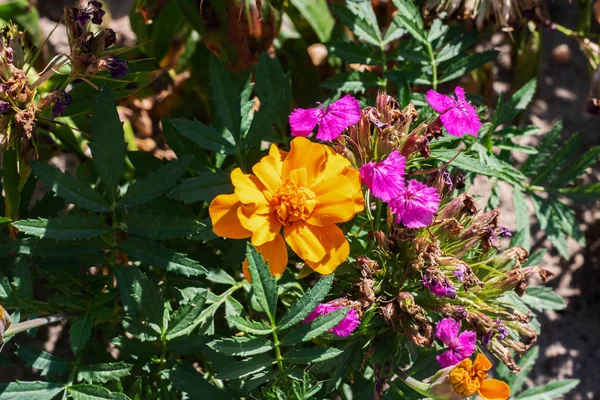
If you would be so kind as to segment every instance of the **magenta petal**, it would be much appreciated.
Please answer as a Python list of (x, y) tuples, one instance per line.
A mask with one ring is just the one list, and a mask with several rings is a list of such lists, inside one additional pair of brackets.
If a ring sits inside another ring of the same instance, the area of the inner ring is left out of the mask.
[(346, 337), (350, 335), (360, 324), (360, 320), (357, 312), (353, 309), (349, 309), (348, 313), (344, 319), (333, 328), (328, 331), (340, 337)]
[(466, 101), (465, 92), (463, 88), (459, 86), (458, 85), (455, 89), (455, 93), (457, 97), (457, 102), (459, 103), (465, 101)]
[(404, 189), (404, 180), (405, 158), (397, 151), (393, 151), (385, 160), (377, 163), (371, 162), (363, 165), (360, 171), (361, 179), (371, 191), (373, 195), (386, 202), (398, 197)]
[(399, 197), (390, 202), (390, 206), (396, 215), (396, 223), (401, 223), (410, 228), (420, 228), (431, 224), (440, 202), (440, 196), (435, 188), (430, 187), (415, 180), (410, 180), (408, 184)]
[(289, 117), (289, 122), (291, 127), (292, 133), (291, 131), (292, 136), (302, 136), (306, 137), (312, 133), (312, 131), (319, 121), (319, 118), (323, 111), (317, 108), (306, 109), (302, 109), (298, 108), (291, 113)]
[(457, 340), (453, 347), (454, 350), (462, 355), (466, 358), (470, 357), (475, 351), (477, 336), (475, 332), (471, 331), (464, 331), (459, 335)]
[(448, 110), (454, 106), (454, 102), (452, 98), (439, 93), (433, 90), (428, 90), (426, 95), (426, 99), (429, 104), (433, 109), (439, 113), (442, 113)]
[(441, 115), (441, 120), (448, 133), (454, 136), (461, 136), (467, 133), (473, 136), (477, 136), (477, 133), (482, 125), (478, 115), (474, 106), (466, 102), (463, 102), (445, 113)]
[(445, 318), (436, 323), (436, 337), (446, 344), (452, 343), (457, 337), (460, 329), (460, 323), (451, 318)]
[(317, 139), (325, 141), (335, 140), (346, 128), (358, 122), (361, 117), (361, 112), (360, 103), (356, 99), (349, 95), (346, 95), (329, 106), (319, 121), (319, 126), (317, 135)]
[(452, 350), (448, 350), (443, 353), (437, 356), (436, 357), (436, 361), (437, 360), (441, 368), (444, 368), (455, 365), (468, 357), (464, 357), (460, 354)]

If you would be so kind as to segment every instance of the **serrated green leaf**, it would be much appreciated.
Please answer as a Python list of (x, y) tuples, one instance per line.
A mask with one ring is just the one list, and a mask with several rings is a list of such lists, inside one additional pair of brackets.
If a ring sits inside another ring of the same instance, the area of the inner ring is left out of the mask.
[(334, 13), (344, 25), (345, 25), (358, 37), (365, 42), (378, 47), (382, 45), (383, 40), (376, 20), (373, 23), (373, 18), (369, 18), (368, 8), (370, 10), (370, 14), (374, 14), (370, 3), (363, 2), (363, 4), (353, 3), (347, 3), (345, 7), (338, 4), (332, 4), (331, 7)]
[(70, 175), (62, 172), (44, 163), (37, 161), (29, 161), (33, 172), (38, 178), (46, 186), (59, 196), (67, 201), (83, 208), (98, 212), (104, 212), (109, 211), (110, 207), (100, 194), (82, 183)]
[(92, 140), (89, 145), (93, 156), (93, 161), (96, 168), (96, 172), (104, 183), (110, 199), (114, 201), (116, 198), (116, 190), (123, 173), (125, 158), (126, 145), (124, 141), (124, 136), (123, 125), (119, 118), (116, 107), (116, 103), (107, 87), (103, 85), (96, 98), (96, 102), (92, 119)]
[(101, 386), (94, 385), (88, 384), (81, 384), (72, 386), (68, 387), (68, 392), (71, 397), (76, 400), (129, 400), (129, 397), (122, 393), (114, 393), (107, 389)]
[(11, 219), (6, 217), (0, 217), (0, 224), (2, 224), (7, 223), (11, 221)]
[(264, 322), (256, 321), (249, 321), (243, 317), (237, 316), (228, 316), (227, 321), (229, 322), (236, 328), (243, 332), (256, 335), (266, 335), (272, 333), (272, 328)]
[(599, 161), (600, 153), (600, 146), (592, 148), (586, 152), (573, 163), (562, 171), (555, 180), (555, 186), (563, 186), (567, 183), (572, 181), (577, 178), (584, 173), (590, 167), (595, 164)]
[(515, 93), (509, 101), (505, 102), (503, 100), (503, 96), (500, 97), (497, 108), (492, 118), (492, 122), (495, 127), (510, 121), (527, 108), (532, 99), (536, 89), (537, 80), (533, 79), (528, 82)]
[(567, 188), (562, 188), (558, 191), (560, 194), (577, 201), (595, 201), (600, 199), (600, 183), (592, 183), (594, 184), (583, 185)]
[(329, 41), (335, 24), (335, 21), (329, 10), (326, 0), (290, 0), (291, 4), (296, 8), (305, 20), (309, 23), (321, 42)]
[(538, 150), (532, 146), (524, 145), (516, 143), (509, 139), (498, 141), (494, 143), (494, 146), (500, 149), (505, 150), (525, 153), (528, 154), (537, 154)]
[(175, 187), (168, 197), (182, 201), (187, 204), (194, 203), (201, 201), (212, 201), (217, 195), (221, 194), (230, 193), (233, 189), (231, 182), (230, 175), (220, 170), (213, 172), (200, 172), (197, 177), (183, 180), (182, 183)]
[(329, 275), (319, 280), (316, 285), (305, 293), (290, 309), (284, 316), (279, 323), (279, 330), (282, 331), (295, 325), (306, 318), (326, 296), (329, 292), (333, 283), (333, 275)]
[(318, 317), (309, 324), (305, 324), (298, 327), (286, 335), (281, 341), (282, 345), (292, 345), (311, 340), (319, 336), (335, 326), (344, 319), (349, 311), (349, 308), (340, 308), (342, 309), (335, 310), (329, 313)]
[(224, 339), (214, 340), (207, 345), (214, 350), (220, 353), (231, 356), (241, 356), (245, 357), (264, 353), (269, 351), (274, 348), (273, 344), (270, 340), (262, 338), (250, 337), (233, 337)]
[(137, 180), (134, 184), (130, 186), (125, 194), (117, 203), (117, 208), (133, 208), (149, 202), (169, 190), (176, 184), (178, 179), (185, 173), (192, 160), (192, 156), (185, 156), (175, 161), (172, 161), (141, 180)]
[(242, 361), (228, 365), (227, 370), (223, 371), (217, 372), (216, 379), (229, 380), (241, 378), (264, 370), (276, 362), (277, 361), (265, 355), (260, 355), (255, 357), (245, 359)]
[(167, 339), (171, 340), (177, 337), (187, 335), (193, 331), (201, 322), (200, 316), (207, 298), (207, 292), (205, 291), (195, 296), (191, 301), (182, 308), (173, 314), (167, 333)]
[(278, 295), (277, 290), (276, 281), (263, 259), (261, 254), (257, 251), (255, 247), (248, 243), (246, 249), (246, 256), (248, 260), (248, 267), (250, 275), (252, 279), (252, 286), (256, 299), (265, 313), (272, 319), (274, 318)]
[(33, 399), (38, 400), (52, 400), (61, 392), (65, 389), (66, 385), (48, 382), (43, 382), (39, 381), (31, 382), (15, 381), (17, 382), (5, 383), (0, 384), (0, 388), (1, 398), (4, 400), (29, 400)]
[(167, 121), (177, 130), (177, 132), (181, 135), (189, 139), (201, 147), (208, 150), (224, 154), (233, 154), (235, 151), (235, 145), (225, 138), (214, 128), (206, 125), (197, 120), (172, 119)]
[(33, 301), (33, 281), (31, 273), (30, 266), (26, 258), (22, 256), (19, 256), (14, 259), (13, 278), (13, 284), (14, 288), (20, 297), (28, 301)]
[(525, 294), (521, 298), (523, 302), (533, 309), (540, 312), (548, 309), (555, 310), (562, 310), (567, 306), (561, 296), (556, 293), (552, 288), (544, 286), (527, 287)]
[(360, 43), (336, 40), (325, 44), (329, 51), (329, 54), (337, 57), (349, 63), (357, 63), (371, 65), (378, 65), (383, 63), (381, 53), (373, 47)]
[(578, 133), (571, 136), (566, 142), (562, 144), (558, 150), (548, 158), (544, 164), (544, 168), (538, 171), (534, 176), (532, 181), (532, 185), (538, 185), (548, 183), (554, 179), (561, 168), (573, 162), (573, 156), (579, 151), (581, 134)]
[(124, 231), (152, 240), (164, 240), (190, 237), (199, 234), (207, 228), (206, 224), (196, 220), (162, 215), (157, 217), (153, 216), (150, 219), (147, 214), (139, 213), (125, 214), (120, 222), (119, 227)]
[(284, 362), (290, 363), (303, 364), (309, 364), (316, 363), (328, 360), (336, 357), (342, 353), (342, 351), (336, 348), (331, 347), (329, 348), (309, 348), (301, 349), (284, 354)]
[(74, 354), (79, 354), (89, 339), (91, 335), (93, 327), (92, 322), (90, 316), (86, 314), (85, 316), (75, 319), (71, 325), (69, 332), (69, 341), (71, 349)]
[(9, 244), (9, 248), (19, 254), (25, 254), (43, 258), (46, 257), (52, 258), (57, 257), (68, 257), (77, 255), (93, 253), (107, 249), (106, 243), (99, 239), (92, 239), (91, 241), (67, 242), (62, 242), (53, 240), (28, 238), (15, 241)]
[(81, 366), (78, 368), (77, 377), (77, 381), (84, 381), (92, 383), (104, 383), (110, 381), (118, 381), (130, 375), (130, 371), (133, 365), (122, 362), (118, 362), (116, 363), (104, 363)]
[(189, 258), (184, 254), (175, 251), (140, 238), (130, 238), (125, 241), (118, 244), (118, 248), (133, 257), (149, 265), (161, 268), (169, 272), (180, 274), (187, 276), (199, 276), (207, 273), (208, 271), (196, 261)]
[(383, 84), (381, 78), (376, 74), (370, 71), (353, 71), (349, 72), (345, 72), (325, 80), (320, 86), (326, 89), (335, 90), (339, 92), (354, 92), (352, 93), (362, 92), (369, 88), (381, 86)]
[(456, 157), (457, 151), (455, 150), (437, 149), (432, 149), (431, 153), (431, 157), (438, 159), (445, 162), (452, 160), (452, 158), (456, 156), (450, 165), (451, 166), (467, 171), (489, 176), (497, 176), (496, 171), (476, 158), (469, 154), (463, 152), (457, 155)]
[(12, 223), (16, 228), (23, 233), (41, 238), (61, 240), (74, 240), (87, 239), (100, 236), (111, 231), (111, 229), (101, 217), (90, 215), (74, 215), (50, 220), (40, 218), (36, 220), (22, 220)]
[(209, 82), (215, 107), (219, 117), (236, 140), (236, 143), (240, 138), (241, 121), (240, 102), (240, 92), (233, 78), (226, 67), (220, 62), (216, 56), (211, 55), (209, 63)]
[(51, 354), (44, 351), (25, 346), (19, 346), (19, 347), (16, 353), (19, 358), (24, 361), (26, 365), (33, 368), (41, 371), (41, 375), (44, 376), (50, 373), (61, 375), (67, 372), (70, 366), (70, 362), (62, 358)]
[(579, 384), (579, 380), (575, 379), (565, 379), (567, 380), (553, 381), (541, 386), (533, 387), (527, 390), (515, 397), (515, 400), (553, 400), (569, 392)]
[(214, 269), (209, 271), (208, 276), (207, 274), (206, 279), (212, 282), (217, 283), (229, 285), (235, 285), (236, 283), (235, 279), (225, 271), (221, 269)]
[(179, 365), (168, 371), (163, 371), (163, 373), (176, 389), (186, 393), (189, 398), (196, 400), (212, 399), (217, 400), (232, 399), (233, 397), (226, 392), (209, 383), (205, 378), (192, 367), (187, 365)]
[(419, 10), (410, 0), (393, 0), (394, 5), (397, 7), (399, 12), (396, 14), (395, 18), (409, 33), (412, 37), (423, 44), (427, 44), (428, 42), (427, 34), (424, 28), (423, 20)]
[(114, 269), (118, 284), (118, 287), (126, 313), (134, 320), (139, 321), (142, 314), (151, 322), (161, 327), (163, 323), (164, 309), (164, 304), (159, 290), (154, 283), (135, 267), (127, 266), (119, 266)]
[(260, 142), (261, 140), (269, 135), (274, 131), (273, 126), (281, 112), (282, 108), (282, 102), (284, 95), (283, 90), (278, 94), (261, 100), (260, 109), (255, 113), (246, 138), (246, 145), (248, 147)]
[(513, 202), (515, 218), (517, 226), (517, 233), (511, 240), (511, 246), (520, 246), (528, 250), (531, 248), (531, 236), (529, 218), (529, 211), (524, 194), (517, 188), (513, 188)]
[(490, 50), (481, 53), (477, 53), (468, 55), (464, 55), (446, 68), (440, 78), (439, 83), (446, 82), (463, 76), (475, 69), (487, 63), (495, 60), (500, 52), (494, 50)]
[(537, 359), (539, 355), (539, 347), (534, 347), (528, 351), (523, 355), (519, 361), (518, 366), (522, 368), (522, 369), (519, 375), (511, 374), (509, 376), (508, 383), (511, 389), (511, 393), (517, 393), (521, 390), (533, 368)]
[(400, 38), (408, 32), (404, 28), (400, 17), (395, 16), (386, 31), (383, 41), (384, 46), (389, 44), (393, 41)]

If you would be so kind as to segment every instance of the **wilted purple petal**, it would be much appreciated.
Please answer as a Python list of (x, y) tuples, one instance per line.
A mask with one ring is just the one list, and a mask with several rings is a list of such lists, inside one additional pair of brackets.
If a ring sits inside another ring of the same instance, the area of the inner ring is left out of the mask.
[(4, 113), (8, 111), (10, 108), (10, 103), (2, 100), (0, 100), (0, 113)]

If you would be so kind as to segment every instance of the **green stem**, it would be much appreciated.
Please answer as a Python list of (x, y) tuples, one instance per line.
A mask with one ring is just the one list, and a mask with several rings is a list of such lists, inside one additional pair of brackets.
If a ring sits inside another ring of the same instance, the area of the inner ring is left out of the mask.
[(437, 89), (438, 80), (437, 67), (437, 63), (433, 49), (431, 45), (431, 43), (427, 42), (427, 50), (430, 57), (430, 63), (431, 61), (433, 79), (432, 81), (432, 85), (433, 91)]
[(375, 231), (379, 231), (381, 222), (383, 208), (383, 204), (381, 200), (377, 198), (376, 205), (376, 214), (374, 222), (374, 229)]
[(399, 377), (410, 387), (414, 390), (423, 395), (428, 397), (431, 395), (428, 391), (429, 385), (428, 385), (409, 376), (402, 370), (398, 369), (396, 372)]
[(67, 384), (63, 393), (63, 398), (61, 399), (66, 400), (68, 395), (68, 388), (72, 386), (75, 381), (75, 379), (81, 358), (82, 351), (80, 351), (78, 355), (76, 357), (74, 361), (73, 366), (70, 372)]
[(280, 343), (277, 333), (277, 328), (275, 323), (274, 318), (270, 318), (270, 323), (272, 330), (273, 341), (275, 349), (276, 358), (279, 372), (282, 374), (284, 373), (283, 362), (282, 364), (283, 358), (281, 354)]
[(61, 313), (55, 315), (44, 317), (38, 318), (15, 324), (5, 331), (3, 335), (3, 338), (9, 337), (27, 330), (39, 327), (45, 325), (61, 321), (67, 318), (66, 314)]

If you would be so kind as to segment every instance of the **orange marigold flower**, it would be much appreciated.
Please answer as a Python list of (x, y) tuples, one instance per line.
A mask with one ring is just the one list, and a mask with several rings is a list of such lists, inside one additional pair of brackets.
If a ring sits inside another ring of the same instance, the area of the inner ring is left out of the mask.
[(510, 395), (510, 388), (505, 382), (494, 379), (486, 379), (488, 375), (487, 372), (492, 368), (492, 364), (483, 354), (479, 353), (476, 357), (474, 362), (470, 359), (465, 359), (454, 367), (449, 375), (449, 379), (455, 392), (462, 395), (470, 396), (476, 393), (485, 400), (506, 400)]
[(342, 230), (334, 224), (347, 221), (364, 208), (359, 171), (353, 168), (348, 160), (335, 152), (328, 146), (311, 142), (303, 137), (292, 139), (290, 153), (279, 150), (274, 144), (266, 155), (252, 169), (253, 174), (245, 174), (238, 168), (230, 173), (235, 194), (217, 196), (210, 205), (209, 210), (214, 232), (219, 236), (236, 239), (251, 238), (251, 242), (267, 262), (272, 274), (280, 276), (289, 262), (285, 243), (316, 272), (330, 275), (349, 255), (349, 245)]

